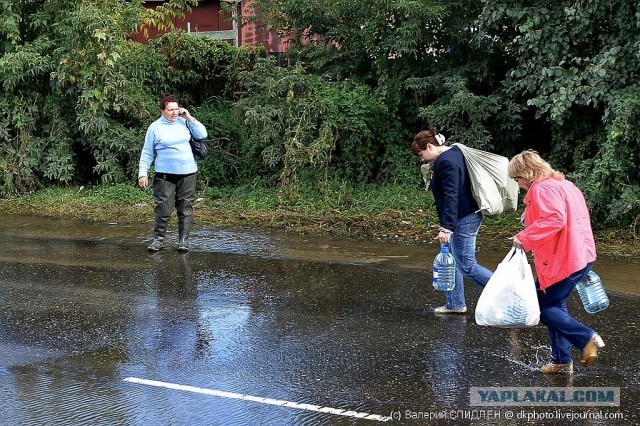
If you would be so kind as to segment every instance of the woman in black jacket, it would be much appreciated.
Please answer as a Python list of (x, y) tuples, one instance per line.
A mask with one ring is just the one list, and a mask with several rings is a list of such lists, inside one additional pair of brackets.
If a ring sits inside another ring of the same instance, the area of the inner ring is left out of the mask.
[(431, 164), (430, 188), (433, 194), (441, 228), (435, 238), (441, 243), (449, 243), (456, 262), (456, 271), (455, 286), (453, 290), (445, 292), (445, 305), (434, 310), (438, 314), (465, 313), (467, 309), (465, 300), (463, 279), (467, 278), (480, 287), (484, 288), (493, 272), (478, 264), (475, 255), (477, 234), (483, 219), (478, 206), (472, 195), (469, 174), (461, 150), (457, 147), (445, 146), (445, 138), (435, 127), (430, 130), (419, 132), (414, 138), (411, 148), (414, 154), (418, 155), (423, 161)]

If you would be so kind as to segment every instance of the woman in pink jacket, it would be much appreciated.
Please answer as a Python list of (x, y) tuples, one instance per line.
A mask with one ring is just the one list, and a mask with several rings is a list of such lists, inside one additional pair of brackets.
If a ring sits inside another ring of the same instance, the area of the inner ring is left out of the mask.
[(602, 339), (595, 331), (571, 317), (567, 311), (566, 301), (576, 285), (590, 270), (596, 258), (596, 253), (588, 209), (582, 193), (574, 184), (565, 179), (563, 174), (555, 170), (534, 151), (527, 150), (511, 158), (508, 169), (509, 176), (518, 182), (519, 187), (527, 191), (524, 201), (526, 207), (523, 217), (525, 229), (512, 237), (513, 246), (532, 252), (537, 276), (538, 298), (541, 311), (541, 322), (547, 326), (552, 352), (552, 362), (541, 367), (543, 373), (573, 373), (571, 344), (582, 351), (582, 363), (586, 368), (596, 360), (598, 348), (605, 347)]

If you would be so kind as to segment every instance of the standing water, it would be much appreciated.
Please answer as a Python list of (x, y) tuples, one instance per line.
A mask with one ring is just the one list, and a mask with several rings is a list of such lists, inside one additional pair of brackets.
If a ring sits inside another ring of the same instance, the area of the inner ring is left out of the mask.
[[(468, 315), (433, 315), (433, 308), (441, 304), (441, 295), (424, 285), (424, 277), (439, 249), (436, 244), (406, 245), (203, 227), (192, 230), (192, 251), (183, 255), (176, 251), (177, 232), (170, 230), (162, 252), (148, 255), (146, 248), (151, 239), (150, 224), (105, 224), (3, 215), (0, 220), (0, 424), (49, 424), (64, 419), (66, 424), (301, 424), (368, 425), (373, 420), (397, 419), (398, 424), (424, 424), (427, 416), (442, 418), (442, 424), (464, 424), (472, 422), (445, 416), (484, 412), (470, 401), (470, 388), (513, 388), (579, 387), (619, 389), (620, 401), (616, 406), (518, 407), (512, 411), (494, 401), (485, 411), (494, 414), (493, 420), (479, 423), (508, 426), (518, 422), (507, 414), (538, 415), (545, 425), (566, 425), (567, 415), (578, 417), (593, 425), (638, 424), (640, 392), (636, 308), (640, 300), (637, 280), (640, 264), (602, 260), (597, 270), (606, 282), (611, 305), (595, 324), (576, 296), (566, 302), (575, 318), (597, 328), (607, 345), (591, 368), (579, 368), (580, 351), (573, 351), (576, 375), (543, 375), (536, 370), (549, 359), (548, 338), (545, 326), (510, 330), (477, 326), (472, 317), (481, 290), (473, 285), (465, 287)], [(479, 247), (478, 261), (493, 270), (505, 253)]]

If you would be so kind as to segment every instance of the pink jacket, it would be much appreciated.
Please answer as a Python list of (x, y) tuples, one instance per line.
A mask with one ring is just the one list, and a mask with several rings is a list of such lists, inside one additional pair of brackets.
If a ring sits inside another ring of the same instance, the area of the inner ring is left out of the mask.
[(534, 181), (523, 200), (526, 207), (524, 215), (525, 229), (516, 235), (521, 242), (525, 251), (533, 250), (535, 267), (541, 291), (566, 278), (596, 259), (596, 253), (589, 212), (582, 193), (574, 184), (565, 179), (546, 178), (540, 181)]

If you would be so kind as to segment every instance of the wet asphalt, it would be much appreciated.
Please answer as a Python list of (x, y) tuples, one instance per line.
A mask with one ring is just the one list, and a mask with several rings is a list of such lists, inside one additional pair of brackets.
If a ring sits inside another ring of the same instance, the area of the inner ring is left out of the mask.
[[(550, 359), (546, 330), (542, 325), (524, 330), (477, 326), (472, 313), (481, 290), (467, 283), (468, 314), (436, 317), (432, 312), (444, 299), (431, 285), (431, 264), (437, 245), (417, 247), (386, 243), (303, 237), (252, 230), (196, 229), (192, 237), (192, 252), (180, 255), (175, 249), (175, 230), (169, 233), (167, 250), (148, 255), (149, 225), (101, 224), (30, 217), (0, 217), (0, 423), (15, 425), (121, 425), (336, 425), (359, 424), (567, 424), (569, 419), (588, 425), (639, 424), (640, 376), (638, 369), (638, 281), (640, 265), (600, 260), (595, 266), (609, 292), (611, 307), (595, 316), (585, 313), (575, 293), (568, 302), (574, 316), (599, 332), (607, 343), (596, 363), (586, 370), (580, 366), (580, 353), (574, 349), (575, 372), (572, 376), (540, 374), (536, 369)], [(557, 392), (578, 388), (613, 389), (620, 402), (603, 406), (580, 405), (508, 406), (504, 401), (474, 406), (470, 396), (476, 388), (502, 391), (547, 388)], [(478, 252), (480, 260), (492, 269), (509, 249), (507, 244), (503, 253)]]

